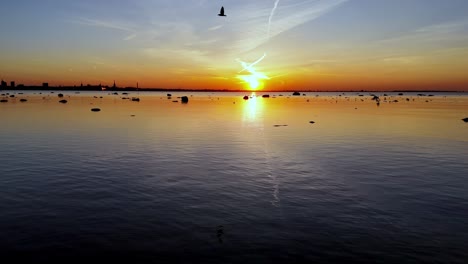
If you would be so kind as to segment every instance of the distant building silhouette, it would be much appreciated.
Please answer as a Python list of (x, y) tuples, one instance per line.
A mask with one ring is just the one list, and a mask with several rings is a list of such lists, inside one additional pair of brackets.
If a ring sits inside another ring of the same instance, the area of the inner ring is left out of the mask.
[(42, 86), (44, 88), (48, 88), (49, 86), (49, 84), (47, 83), (43, 83)]
[(5, 82), (2, 78), (1, 82), (1, 86), (2, 88), (6, 88), (7, 86), (7, 82)]
[(11, 81), (10, 84), (11, 88), (15, 88), (16, 87), (15, 82), (16, 81)]
[(114, 79), (114, 82), (112, 88), (115, 89), (116, 88), (116, 84)]

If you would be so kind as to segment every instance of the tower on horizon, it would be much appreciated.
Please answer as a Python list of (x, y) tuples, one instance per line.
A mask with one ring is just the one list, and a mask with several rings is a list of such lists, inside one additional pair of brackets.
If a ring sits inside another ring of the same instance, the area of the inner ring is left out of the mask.
[(116, 84), (114, 79), (113, 88), (116, 88)]
[(2, 78), (1, 82), (1, 86), (2, 88), (6, 88), (7, 86), (7, 82), (5, 82)]
[(15, 81), (11, 81), (10, 84), (11, 88), (15, 88), (16, 86)]

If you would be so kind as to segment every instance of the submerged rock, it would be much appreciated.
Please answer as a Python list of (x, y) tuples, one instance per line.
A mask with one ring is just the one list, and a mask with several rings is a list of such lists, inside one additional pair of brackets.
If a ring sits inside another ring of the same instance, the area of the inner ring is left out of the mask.
[(59, 103), (65, 104), (69, 101), (66, 100), (60, 100)]
[(102, 110), (99, 108), (92, 108), (91, 111), (94, 112), (98, 112)]

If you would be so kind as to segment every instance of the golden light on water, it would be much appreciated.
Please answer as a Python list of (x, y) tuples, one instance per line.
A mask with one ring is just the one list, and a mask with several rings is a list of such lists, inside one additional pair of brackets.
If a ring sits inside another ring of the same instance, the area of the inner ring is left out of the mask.
[(263, 123), (258, 123), (258, 118), (262, 117), (263, 115), (264, 101), (261, 97), (259, 99), (254, 91), (249, 95), (249, 99), (244, 102), (244, 122), (247, 122), (252, 124), (254, 123), (258, 125), (262, 124)]

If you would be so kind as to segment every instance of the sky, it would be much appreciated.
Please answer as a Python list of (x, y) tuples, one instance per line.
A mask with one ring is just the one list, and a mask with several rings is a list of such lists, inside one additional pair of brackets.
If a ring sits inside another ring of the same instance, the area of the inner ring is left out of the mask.
[[(5, 0), (0, 5), (0, 78), (28, 85), (37, 85), (47, 81), (50, 85), (111, 84), (115, 81), (118, 86), (137, 86), (144, 88), (193, 89), (235, 89), (294, 90), (457, 90), (468, 91), (468, 1), (464, 0), (225, 0), (40, 0)], [(226, 17), (217, 16), (221, 6), (225, 7)]]

